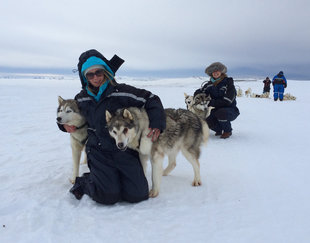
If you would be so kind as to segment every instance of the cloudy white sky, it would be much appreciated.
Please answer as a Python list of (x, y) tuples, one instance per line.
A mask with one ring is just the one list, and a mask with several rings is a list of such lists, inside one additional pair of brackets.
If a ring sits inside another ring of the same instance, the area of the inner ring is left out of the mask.
[(288, 75), (299, 75), (310, 77), (310, 0), (304, 0), (212, 0), (108, 0), (43, 0), (0, 0), (1, 17), (0, 26), (1, 31), (0, 46), (0, 70), (21, 70), (37, 68), (71, 70), (76, 67), (79, 55), (85, 50), (95, 48), (109, 58), (116, 54), (126, 60), (121, 70), (122, 74), (139, 72), (158, 71), (178, 72), (183, 71), (204, 74), (205, 67), (215, 61), (220, 61), (227, 65), (228, 70), (236, 73), (257, 72), (264, 76), (272, 75), (282, 70)]

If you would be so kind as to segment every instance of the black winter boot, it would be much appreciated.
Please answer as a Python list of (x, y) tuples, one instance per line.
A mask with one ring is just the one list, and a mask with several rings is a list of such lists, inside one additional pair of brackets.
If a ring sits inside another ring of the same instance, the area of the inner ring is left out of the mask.
[(221, 136), (222, 135), (222, 131), (217, 131), (215, 134), (215, 136)]
[(83, 186), (84, 178), (82, 177), (77, 177), (74, 186), (70, 189), (70, 193), (72, 193), (76, 198), (76, 199), (80, 200), (83, 196), (84, 195)]

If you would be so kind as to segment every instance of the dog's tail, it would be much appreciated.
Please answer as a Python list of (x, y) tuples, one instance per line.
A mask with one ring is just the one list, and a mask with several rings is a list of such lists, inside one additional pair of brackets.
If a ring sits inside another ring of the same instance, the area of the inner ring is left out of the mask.
[(206, 121), (205, 121), (201, 119), (202, 127), (202, 132), (203, 138), (202, 136), (203, 140), (202, 142), (205, 146), (206, 145), (209, 137), (209, 128)]

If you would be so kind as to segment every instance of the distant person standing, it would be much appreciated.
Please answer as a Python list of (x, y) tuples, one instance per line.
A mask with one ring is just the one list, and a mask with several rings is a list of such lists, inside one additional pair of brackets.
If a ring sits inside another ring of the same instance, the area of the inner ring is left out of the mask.
[(287, 86), (287, 81), (284, 75), (283, 76), (283, 71), (281, 71), (275, 76), (274, 77), (272, 83), (273, 87), (274, 97), (274, 101), (277, 101), (279, 97), (280, 101), (282, 101), (283, 100), (284, 90)]
[(263, 81), (264, 84), (263, 93), (269, 93), (270, 91), (270, 87), (271, 81), (269, 77), (265, 77), (267, 78)]

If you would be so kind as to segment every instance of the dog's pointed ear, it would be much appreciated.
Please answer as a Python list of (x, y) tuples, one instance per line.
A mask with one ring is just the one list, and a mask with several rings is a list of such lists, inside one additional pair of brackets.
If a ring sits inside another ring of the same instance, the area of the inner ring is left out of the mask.
[(189, 95), (187, 95), (184, 91), (184, 95), (186, 99)]
[(133, 117), (129, 110), (125, 109), (124, 109), (123, 113), (123, 117), (126, 118), (131, 119), (129, 120), (133, 120)]
[(59, 104), (63, 102), (65, 100), (60, 96), (58, 96), (58, 102)]
[(107, 123), (111, 120), (112, 116), (111, 114), (107, 109), (106, 112), (106, 121)]

